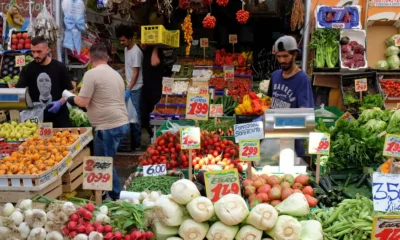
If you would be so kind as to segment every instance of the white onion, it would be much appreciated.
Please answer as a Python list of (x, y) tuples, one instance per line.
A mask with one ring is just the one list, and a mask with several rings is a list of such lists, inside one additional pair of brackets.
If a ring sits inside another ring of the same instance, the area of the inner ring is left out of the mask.
[(88, 236), (85, 234), (81, 234), (83, 233), (79, 234), (76, 236), (75, 236), (73, 240), (88, 240)]
[(69, 202), (65, 202), (63, 205), (63, 211), (69, 216), (76, 212), (76, 209), (73, 203)]
[(46, 232), (45, 229), (44, 229), (40, 227), (35, 227), (37, 228), (33, 228), (29, 235), (28, 240), (45, 240), (46, 236)]
[(14, 211), (15, 209), (12, 203), (6, 203), (3, 208), (3, 216), (9, 217)]
[(24, 239), (28, 238), (30, 232), (30, 228), (28, 224), (25, 222), (24, 222), (20, 224), (18, 228), (18, 229), (20, 233), (21, 238)]
[(103, 235), (101, 233), (94, 231), (90, 233), (88, 237), (89, 240), (103, 240)]
[(108, 207), (104, 205), (100, 207), (100, 212), (106, 215), (108, 214)]
[(24, 211), (25, 210), (32, 209), (32, 203), (33, 203), (31, 199), (25, 199), (21, 201), (19, 205), (19, 208)]
[(18, 211), (14, 211), (10, 216), (10, 219), (14, 222), (16, 226), (18, 226), (23, 222), (24, 218), (24, 217), (22, 213)]

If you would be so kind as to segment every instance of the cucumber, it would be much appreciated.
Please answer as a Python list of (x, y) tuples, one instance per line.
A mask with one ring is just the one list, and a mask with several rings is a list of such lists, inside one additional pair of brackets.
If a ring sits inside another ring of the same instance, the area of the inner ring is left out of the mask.
[(331, 189), (332, 187), (332, 183), (328, 175), (326, 174), (321, 177), (325, 180), (325, 181), (328, 188)]
[(328, 174), (329, 179), (330, 179), (332, 184), (338, 186), (339, 186), (339, 183), (334, 180), (336, 179), (333, 179), (332, 175)]
[(329, 193), (333, 192), (332, 191), (327, 185), (325, 181), (325, 179), (321, 179), (320, 181), (320, 185), (325, 192)]
[(348, 183), (349, 184), (352, 174), (353, 173), (349, 173), (345, 181), (344, 186), (345, 187), (347, 187)]
[(372, 182), (371, 178), (367, 178), (366, 182), (369, 188), (372, 189)]
[(367, 181), (366, 180), (369, 175), (370, 174), (367, 173), (363, 174), (359, 182), (357, 183), (356, 188), (362, 187), (360, 186), (365, 182), (363, 181)]

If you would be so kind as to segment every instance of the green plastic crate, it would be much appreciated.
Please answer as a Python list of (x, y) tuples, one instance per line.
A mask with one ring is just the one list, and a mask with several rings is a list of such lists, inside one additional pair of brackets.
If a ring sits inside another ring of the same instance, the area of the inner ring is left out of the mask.
[[(325, 110), (330, 112), (337, 116), (335, 117), (315, 117), (315, 122), (318, 123), (321, 118), (322, 120), (326, 125), (328, 127), (334, 126), (337, 120), (344, 114), (340, 109), (335, 106), (325, 106), (324, 108)], [(315, 110), (317, 110), (321, 108), (322, 107), (315, 107)]]
[(156, 137), (158, 137), (162, 135), (163, 134), (162, 131), (165, 130), (169, 129), (172, 123), (179, 124), (177, 125), (184, 126), (195, 126), (195, 121), (193, 120), (167, 120), (157, 129), (156, 133)]

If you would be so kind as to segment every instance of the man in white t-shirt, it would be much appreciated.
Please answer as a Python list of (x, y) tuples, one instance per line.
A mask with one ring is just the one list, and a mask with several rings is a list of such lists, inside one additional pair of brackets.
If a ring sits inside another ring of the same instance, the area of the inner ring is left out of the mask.
[(125, 92), (125, 101), (128, 101), (130, 98), (137, 113), (138, 122), (134, 124), (133, 132), (134, 150), (140, 150), (141, 144), (141, 106), (143, 79), (142, 71), (143, 53), (139, 45), (134, 43), (133, 38), (134, 33), (132, 26), (124, 25), (120, 25), (116, 27), (116, 35), (119, 40), (121, 44), (125, 46), (125, 70), (126, 80), (127, 84)]

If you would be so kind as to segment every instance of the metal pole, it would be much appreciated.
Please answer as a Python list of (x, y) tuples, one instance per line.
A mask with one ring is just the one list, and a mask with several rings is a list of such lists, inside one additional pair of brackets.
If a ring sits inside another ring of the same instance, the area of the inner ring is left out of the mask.
[(303, 35), (303, 44), (302, 67), (303, 71), (307, 72), (308, 58), (308, 49), (310, 30), (311, 25), (310, 27), (311, 21), (310, 22), (311, 9), (311, 0), (304, 0), (305, 2), (305, 21)]
[(61, 32), (60, 36), (57, 40), (56, 50), (57, 56), (57, 60), (61, 62), (62, 62), (62, 50), (63, 46), (62, 39), (63, 28), (61, 18), (61, 0), (54, 0), (55, 2), (55, 17), (56, 23), (59, 27)]

